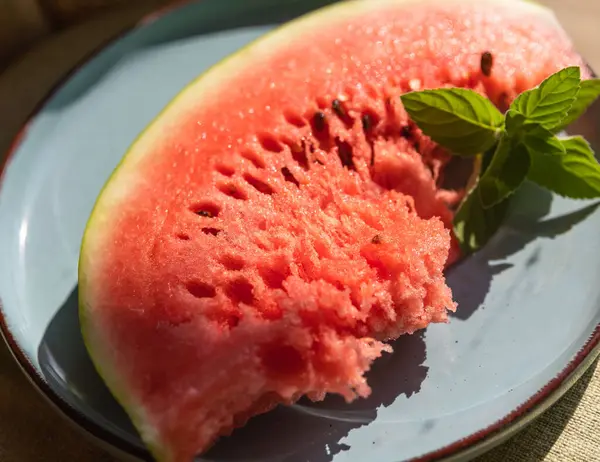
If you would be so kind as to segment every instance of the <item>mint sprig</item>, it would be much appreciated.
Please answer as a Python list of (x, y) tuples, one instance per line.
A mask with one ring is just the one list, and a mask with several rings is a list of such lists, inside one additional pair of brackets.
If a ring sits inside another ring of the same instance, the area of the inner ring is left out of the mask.
[(537, 153), (545, 155), (561, 155), (566, 154), (566, 150), (562, 142), (551, 132), (542, 126), (536, 125), (527, 125), (524, 127), (523, 142), (527, 149), (530, 153)]
[(573, 198), (593, 198), (600, 197), (600, 168), (591, 148), (585, 139), (580, 135), (560, 140), (566, 151), (566, 156), (547, 156), (537, 153), (531, 155), (531, 166), (528, 173), (528, 179), (562, 196)]
[(542, 126), (550, 130), (557, 126), (568, 113), (577, 97), (580, 90), (580, 69), (576, 66), (568, 67), (554, 74), (545, 80), (537, 87), (521, 93), (511, 104), (511, 108), (526, 117), (528, 123), (534, 123)]
[(528, 151), (523, 143), (512, 139), (505, 132), (493, 156), (488, 169), (480, 178), (478, 184), (479, 199), (481, 204), (484, 209), (488, 209), (500, 203), (514, 193), (527, 177), (530, 166), (530, 157)]
[(555, 127), (554, 131), (562, 130), (579, 118), (600, 94), (600, 79), (591, 79), (589, 80), (585, 80), (580, 82), (580, 90), (567, 115), (561, 121), (559, 125)]
[(600, 95), (600, 79), (581, 80), (579, 67), (573, 66), (564, 69), (548, 77), (538, 86), (522, 93), (513, 101), (506, 114), (502, 115), (490, 101), (474, 91), (460, 88), (433, 89), (407, 93), (400, 97), (408, 114), (424, 133), (454, 154), (465, 156), (483, 156), (478, 179), (465, 196), (454, 217), (454, 232), (465, 253), (471, 253), (484, 245), (501, 225), (511, 197), (526, 179), (563, 196), (578, 199), (600, 198), (600, 166), (589, 144), (581, 137), (560, 138), (555, 134), (582, 115), (593, 101)]
[(475, 155), (495, 144), (504, 121), (503, 115), (488, 99), (470, 90), (461, 88), (449, 88), (442, 91), (436, 90), (429, 90), (407, 93), (402, 96), (403, 105), (414, 121), (424, 133), (437, 143), (444, 146), (455, 154), (467, 156)]
[(477, 249), (483, 246), (491, 237), (502, 223), (506, 214), (509, 204), (508, 200), (503, 201), (488, 209), (484, 209), (481, 205), (478, 193), (478, 189), (476, 186), (467, 194), (460, 207), (455, 214), (454, 223), (454, 233), (463, 249)]

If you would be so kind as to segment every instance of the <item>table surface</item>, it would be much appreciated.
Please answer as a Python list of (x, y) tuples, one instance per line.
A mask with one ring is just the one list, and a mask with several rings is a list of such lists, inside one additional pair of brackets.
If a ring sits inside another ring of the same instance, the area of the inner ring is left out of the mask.
[[(56, 414), (25, 378), (4, 346), (0, 344), (0, 462), (63, 462), (68, 461), (115, 462), (115, 459), (96, 447)], [(108, 13), (49, 38), (24, 55), (0, 76), (0, 127), (0, 152), (4, 152), (10, 141), (34, 106), (60, 76), (90, 50), (110, 36), (131, 24), (148, 10), (149, 6), (135, 6)], [(479, 462), (499, 462), (576, 461), (587, 462), (600, 461), (600, 367), (597, 361), (577, 384), (549, 410), (516, 436), (476, 460)], [(600, 0), (540, 0), (555, 9), (560, 20), (572, 37), (578, 49), (595, 69), (600, 69), (600, 31), (596, 26), (600, 21)]]

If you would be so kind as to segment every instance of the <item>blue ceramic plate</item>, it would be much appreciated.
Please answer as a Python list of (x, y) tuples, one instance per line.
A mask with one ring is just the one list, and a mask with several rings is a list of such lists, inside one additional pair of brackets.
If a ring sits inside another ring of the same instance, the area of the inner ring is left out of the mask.
[[(335, 462), (393, 462), (412, 459), (466, 458), (486, 449), (517, 430), (557, 399), (598, 355), (600, 312), (600, 214), (597, 203), (564, 200), (528, 185), (519, 196), (505, 225), (483, 251), (447, 272), (460, 308), (448, 325), (435, 325), (420, 334), (399, 339), (394, 348), (396, 353), (377, 362), (369, 377), (374, 391), (371, 397), (348, 406), (334, 396), (318, 404), (301, 403), (255, 418), (204, 456), (203, 461)], [(143, 459), (149, 458), (135, 430), (95, 373), (81, 340), (77, 315), (77, 262), (81, 235), (97, 194), (130, 143), (174, 95), (197, 74), (281, 22), (326, 3), (322, 1), (234, 0), (206, 0), (184, 6), (143, 22), (97, 54), (69, 78), (35, 114), (4, 168), (0, 192), (0, 297), (2, 301), (2, 331), (20, 364), (38, 387), (65, 415), (120, 453)], [(591, 140), (596, 151), (600, 153), (600, 140), (597, 135), (600, 107), (595, 105), (574, 129)]]

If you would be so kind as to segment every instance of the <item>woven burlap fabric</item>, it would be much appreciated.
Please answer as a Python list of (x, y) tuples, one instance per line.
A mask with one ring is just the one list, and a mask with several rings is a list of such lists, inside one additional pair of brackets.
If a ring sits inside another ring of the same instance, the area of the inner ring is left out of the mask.
[(477, 462), (535, 462), (539, 461), (556, 462), (567, 462), (576, 461), (587, 462), (600, 461), (600, 367), (597, 361), (578, 382), (552, 407), (521, 432), (505, 443), (477, 459)]
[[(21, 372), (4, 346), (0, 344), (0, 462), (115, 462), (115, 459), (96, 447), (62, 419), (34, 389)], [(29, 112), (60, 76), (90, 50), (118, 31), (126, 27), (147, 11), (149, 7), (131, 7), (106, 14), (45, 39), (24, 55), (0, 76), (0, 152), (3, 152)], [(515, 437), (480, 458), (476, 462), (567, 462), (574, 461), (589, 462), (600, 461), (600, 367), (596, 363), (572, 389), (549, 410)], [(561, 21), (573, 37), (578, 47), (595, 69), (600, 69), (600, 33), (596, 25), (600, 22), (600, 0), (544, 0), (555, 8)]]

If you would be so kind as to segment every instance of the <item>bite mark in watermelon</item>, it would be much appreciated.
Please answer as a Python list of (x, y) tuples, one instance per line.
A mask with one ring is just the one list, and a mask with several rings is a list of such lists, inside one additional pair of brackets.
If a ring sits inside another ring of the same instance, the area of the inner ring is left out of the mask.
[[(461, 194), (441, 187), (450, 155), (420, 133), (404, 112), (398, 95), (411, 90), (452, 85), (476, 89), (501, 107), (554, 72), (571, 64), (586, 67), (550, 11), (530, 3), (493, 0), (347, 1), (300, 18), (263, 37), (193, 81), (136, 140), (100, 194), (83, 238), (79, 270), (81, 327), (90, 355), (104, 380), (129, 415), (158, 460), (182, 462), (207, 449), (218, 437), (279, 403), (292, 403), (304, 394), (316, 400), (335, 392), (350, 400), (370, 394), (364, 375), (372, 361), (390, 348), (385, 341), (447, 319), (447, 311), (456, 309), (443, 275), (444, 266), (457, 257), (457, 248), (451, 241), (452, 208)], [(493, 67), (481, 66), (484, 52), (493, 55)], [(306, 39), (318, 35), (318, 45)]]

